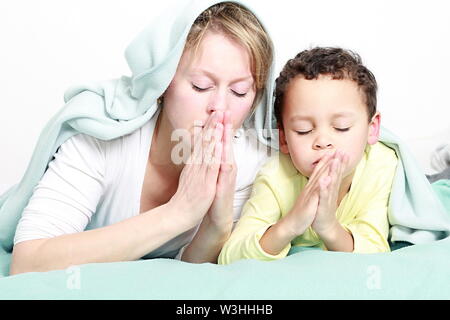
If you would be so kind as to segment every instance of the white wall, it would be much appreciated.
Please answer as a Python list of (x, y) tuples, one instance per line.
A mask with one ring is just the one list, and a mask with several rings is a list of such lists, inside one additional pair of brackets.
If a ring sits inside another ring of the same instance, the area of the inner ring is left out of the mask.
[[(410, 142), (425, 170), (429, 172), (429, 154), (439, 143), (450, 142), (450, 103), (447, 95), (450, 91), (450, 21), (447, 1), (365, 0), (314, 0), (302, 1), (284, 0), (272, 1), (248, 0), (271, 32), (277, 51), (277, 70), (300, 50), (316, 45), (341, 46), (360, 53), (367, 66), (373, 71), (379, 83), (379, 103), (383, 124)], [(39, 134), (46, 122), (63, 104), (63, 93), (67, 87), (93, 80), (102, 80), (130, 74), (122, 53), (128, 43), (146, 24), (166, 6), (182, 0), (151, 1), (147, 0), (125, 0), (119, 1), (97, 0), (18, 0), (0, 2), (0, 189), (19, 181), (26, 167)]]

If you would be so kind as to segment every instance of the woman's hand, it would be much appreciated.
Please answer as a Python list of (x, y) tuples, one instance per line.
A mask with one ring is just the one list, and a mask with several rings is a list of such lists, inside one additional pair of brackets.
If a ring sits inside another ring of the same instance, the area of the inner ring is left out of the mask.
[(222, 149), (217, 178), (214, 182), (215, 192), (211, 205), (191, 243), (187, 246), (182, 255), (182, 260), (194, 263), (199, 263), (208, 262), (215, 263), (224, 243), (228, 238), (232, 230), (233, 216), (233, 203), (235, 188), (237, 168), (235, 162), (232, 143), (233, 131), (230, 112), (226, 112), (223, 116), (223, 125), (224, 129), (222, 138)]
[(222, 155), (214, 200), (208, 212), (207, 218), (209, 219), (209, 224), (219, 230), (231, 232), (233, 220), (233, 204), (237, 172), (237, 167), (235, 161), (233, 150), (233, 126), (231, 120), (231, 115), (229, 111), (225, 111), (223, 121), (224, 128), (222, 142), (223, 140), (223, 146)]
[(214, 112), (208, 119), (202, 131), (194, 137), (194, 146), (193, 151), (181, 173), (177, 191), (169, 202), (178, 212), (182, 213), (179, 217), (179, 223), (183, 223), (190, 228), (200, 223), (206, 213), (211, 206), (216, 194), (216, 188), (219, 171), (221, 167), (221, 163), (223, 148), (222, 138), (224, 129), (222, 112)]

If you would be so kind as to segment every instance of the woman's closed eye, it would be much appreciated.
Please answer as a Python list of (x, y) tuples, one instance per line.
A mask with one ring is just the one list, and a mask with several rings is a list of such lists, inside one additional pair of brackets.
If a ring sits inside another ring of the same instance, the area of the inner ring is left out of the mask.
[(240, 93), (240, 92), (233, 90), (230, 91), (236, 96), (240, 98), (244, 98), (247, 94), (247, 92)]
[(204, 92), (211, 88), (212, 87), (203, 87), (193, 84), (192, 83), (192, 88), (196, 91), (200, 92)]
[[(195, 91), (200, 92), (204, 92), (212, 88), (213, 87), (208, 87), (200, 86), (193, 84), (192, 83), (192, 87)], [(231, 90), (232, 94), (240, 98), (244, 98), (247, 94), (247, 92), (240, 93), (240, 92), (233, 90)]]

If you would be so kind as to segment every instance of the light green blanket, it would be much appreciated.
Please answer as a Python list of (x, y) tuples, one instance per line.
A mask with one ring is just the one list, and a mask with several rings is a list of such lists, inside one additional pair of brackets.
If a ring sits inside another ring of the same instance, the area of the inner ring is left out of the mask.
[(390, 253), (374, 254), (360, 254), (329, 252), (318, 250), (307, 250), (289, 256), (285, 259), (271, 262), (265, 262), (254, 260), (242, 260), (230, 265), (190, 264), (175, 260), (159, 259), (141, 261), (84, 265), (64, 270), (41, 273), (29, 273), (0, 279), (0, 299), (220, 299), (415, 299), (450, 299), (450, 238), (427, 244), (410, 246)]
[[(188, 30), (198, 14), (217, 1), (199, 0), (173, 10), (157, 19), (135, 39), (126, 50), (126, 58), (134, 75), (106, 82), (89, 84), (68, 90), (65, 96), (66, 104), (50, 121), (41, 134), (27, 170), (19, 184), (0, 197), (0, 278), (0, 298), (212, 298), (273, 298), (332, 297), (336, 298), (419, 297), (449, 297), (449, 286), (441, 285), (448, 280), (450, 240), (436, 241), (450, 235), (450, 220), (449, 207), (442, 206), (450, 193), (448, 185), (440, 185), (433, 190), (404, 144), (388, 130), (382, 129), (382, 141), (396, 150), (401, 160), (394, 181), (389, 216), (392, 225), (391, 240), (422, 244), (401, 249), (389, 254), (362, 255), (313, 251), (302, 252), (281, 261), (266, 263), (255, 261), (242, 261), (229, 266), (193, 265), (171, 260), (160, 260), (86, 265), (80, 268), (82, 290), (78, 291), (66, 288), (68, 274), (64, 271), (25, 274), (7, 278), (16, 225), (26, 204), (57, 148), (73, 134), (85, 133), (104, 140), (114, 139), (134, 131), (148, 121), (155, 113), (157, 107), (155, 102), (170, 83), (181, 55)], [(246, 128), (267, 129), (272, 126), (272, 95), (266, 94), (257, 111), (245, 124)], [(381, 271), (381, 289), (367, 289), (367, 273)], [(273, 90), (273, 72), (268, 81), (268, 93)], [(261, 133), (259, 139), (267, 144), (267, 140)]]

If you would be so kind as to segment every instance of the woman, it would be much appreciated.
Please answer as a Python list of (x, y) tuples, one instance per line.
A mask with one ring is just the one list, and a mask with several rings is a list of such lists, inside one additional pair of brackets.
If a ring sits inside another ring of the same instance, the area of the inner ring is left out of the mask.
[[(188, 4), (174, 22), (162, 19), (142, 33), (127, 49), (127, 57), (134, 77), (71, 90), (66, 95), (66, 110), (77, 109), (77, 115), (70, 123), (70, 130), (59, 132), (55, 145), (67, 135), (72, 136), (62, 143), (37, 184), (17, 226), (10, 274), (58, 269), (77, 264), (134, 260), (143, 257), (177, 257), (190, 262), (215, 262), (223, 244), (227, 239), (249, 193), (251, 184), (260, 164), (265, 160), (267, 153), (256, 150), (257, 138), (239, 136), (241, 127), (270, 128), (270, 85), (270, 72), (272, 64), (272, 43), (256, 17), (242, 5), (228, 2), (199, 1)], [(1, 198), (2, 209), (14, 202), (14, 197), (9, 194)], [(29, 186), (27, 175), (31, 175), (31, 164), (21, 184)], [(180, 141), (176, 139), (180, 130), (186, 133)], [(45, 133), (37, 149), (44, 143)], [(260, 133), (260, 141), (267, 142)]]

